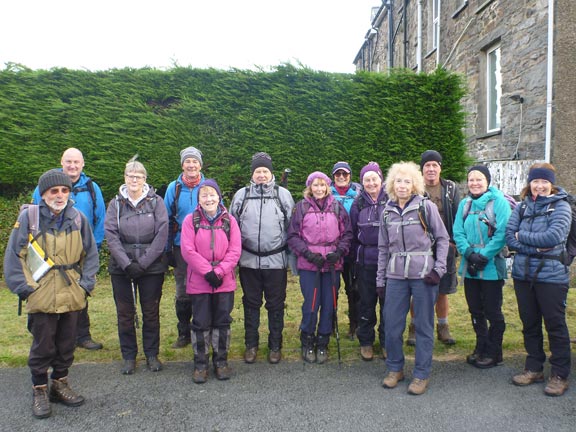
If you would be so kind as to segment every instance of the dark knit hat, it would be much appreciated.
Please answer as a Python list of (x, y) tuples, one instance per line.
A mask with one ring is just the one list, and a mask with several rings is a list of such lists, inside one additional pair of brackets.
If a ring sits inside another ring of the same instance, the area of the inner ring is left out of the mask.
[(343, 161), (338, 161), (340, 162), (335, 163), (332, 170), (332, 175), (334, 175), (338, 170), (342, 170), (349, 174), (351, 174), (351, 168), (349, 164), (347, 162)]
[(218, 184), (217, 183), (215, 179), (205, 179), (199, 186), (199, 190), (203, 187), (208, 186), (206, 187), (211, 187), (217, 191), (220, 201), (222, 200), (222, 194)]
[(552, 184), (555, 184), (555, 172), (550, 169), (542, 167), (537, 167), (539, 168), (534, 168), (530, 169), (528, 177), (528, 184), (533, 180), (538, 179), (543, 179), (548, 181)]
[(68, 175), (64, 174), (62, 170), (56, 169), (51, 169), (40, 176), (38, 183), (38, 188), (41, 196), (46, 191), (51, 188), (57, 186), (63, 186), (68, 187), (71, 191), (72, 187), (72, 183)]
[(437, 162), (440, 165), (442, 165), (442, 157), (440, 153), (434, 150), (428, 150), (421, 154), (420, 168), (422, 169), (424, 165), (428, 162), (433, 161)]
[(272, 166), (272, 160), (270, 155), (265, 152), (258, 152), (252, 156), (251, 168), (252, 174), (257, 168), (264, 167), (272, 171), (273, 167)]
[(361, 169), (360, 174), (360, 181), (362, 184), (363, 180), (364, 175), (369, 172), (374, 172), (379, 176), (382, 181), (383, 179), (383, 175), (378, 163), (374, 161), (370, 162)]
[(327, 184), (329, 186), (331, 186), (332, 182), (332, 180), (325, 174), (319, 171), (315, 171), (309, 175), (306, 181), (306, 187), (310, 187), (314, 180), (317, 178), (323, 179)]
[(467, 176), (473, 171), (478, 171), (482, 173), (485, 177), (487, 180), (488, 186), (491, 182), (491, 175), (489, 169), (484, 165), (478, 165), (471, 167), (468, 171)]
[(193, 158), (197, 160), (200, 164), (203, 167), (202, 152), (196, 148), (192, 146), (191, 146), (184, 149), (180, 152), (181, 164), (182, 165), (187, 158)]

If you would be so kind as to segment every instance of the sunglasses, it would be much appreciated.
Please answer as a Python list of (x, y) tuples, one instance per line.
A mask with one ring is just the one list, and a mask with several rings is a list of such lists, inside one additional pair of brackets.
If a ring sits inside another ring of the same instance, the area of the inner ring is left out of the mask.
[(350, 174), (344, 171), (338, 171), (334, 173), (334, 176), (337, 177), (348, 177)]

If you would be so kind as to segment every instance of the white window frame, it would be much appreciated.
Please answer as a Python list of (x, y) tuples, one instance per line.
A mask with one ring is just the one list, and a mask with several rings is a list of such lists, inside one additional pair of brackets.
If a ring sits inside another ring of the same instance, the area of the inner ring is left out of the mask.
[(501, 108), (502, 86), (501, 61), (501, 45), (498, 43), (486, 49), (486, 131), (489, 133), (501, 130)]
[(441, 0), (431, 0), (431, 8), (432, 40), (432, 49), (437, 49), (439, 44), (440, 34), (440, 10)]

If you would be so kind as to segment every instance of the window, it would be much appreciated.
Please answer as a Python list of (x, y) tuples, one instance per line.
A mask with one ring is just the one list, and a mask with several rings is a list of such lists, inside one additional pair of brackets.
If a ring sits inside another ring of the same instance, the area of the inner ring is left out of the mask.
[(430, 0), (431, 12), (431, 29), (432, 33), (431, 35), (432, 45), (432, 49), (437, 49), (439, 40), (440, 28), (440, 0)]
[(499, 130), (501, 126), (501, 103), (500, 103), (502, 92), (501, 59), (501, 49), (499, 43), (486, 50), (486, 115), (486, 125), (487, 132), (491, 132)]

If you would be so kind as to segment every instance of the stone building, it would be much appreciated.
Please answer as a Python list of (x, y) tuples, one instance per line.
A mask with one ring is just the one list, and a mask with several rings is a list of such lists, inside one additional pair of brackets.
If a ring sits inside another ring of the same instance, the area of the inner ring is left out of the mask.
[(576, 150), (576, 75), (573, 71), (576, 61), (576, 2), (572, 0), (383, 0), (381, 5), (372, 9), (372, 24), (354, 61), (357, 70), (384, 72), (390, 68), (407, 68), (419, 72), (429, 72), (440, 66), (461, 74), (466, 78), (468, 92), (462, 102), (467, 118), (465, 133), (471, 158), (488, 164), (499, 186), (511, 193), (518, 193), (525, 181), (525, 170), (536, 160), (550, 161), (558, 168), (559, 183), (576, 194), (576, 170), (572, 168)]

